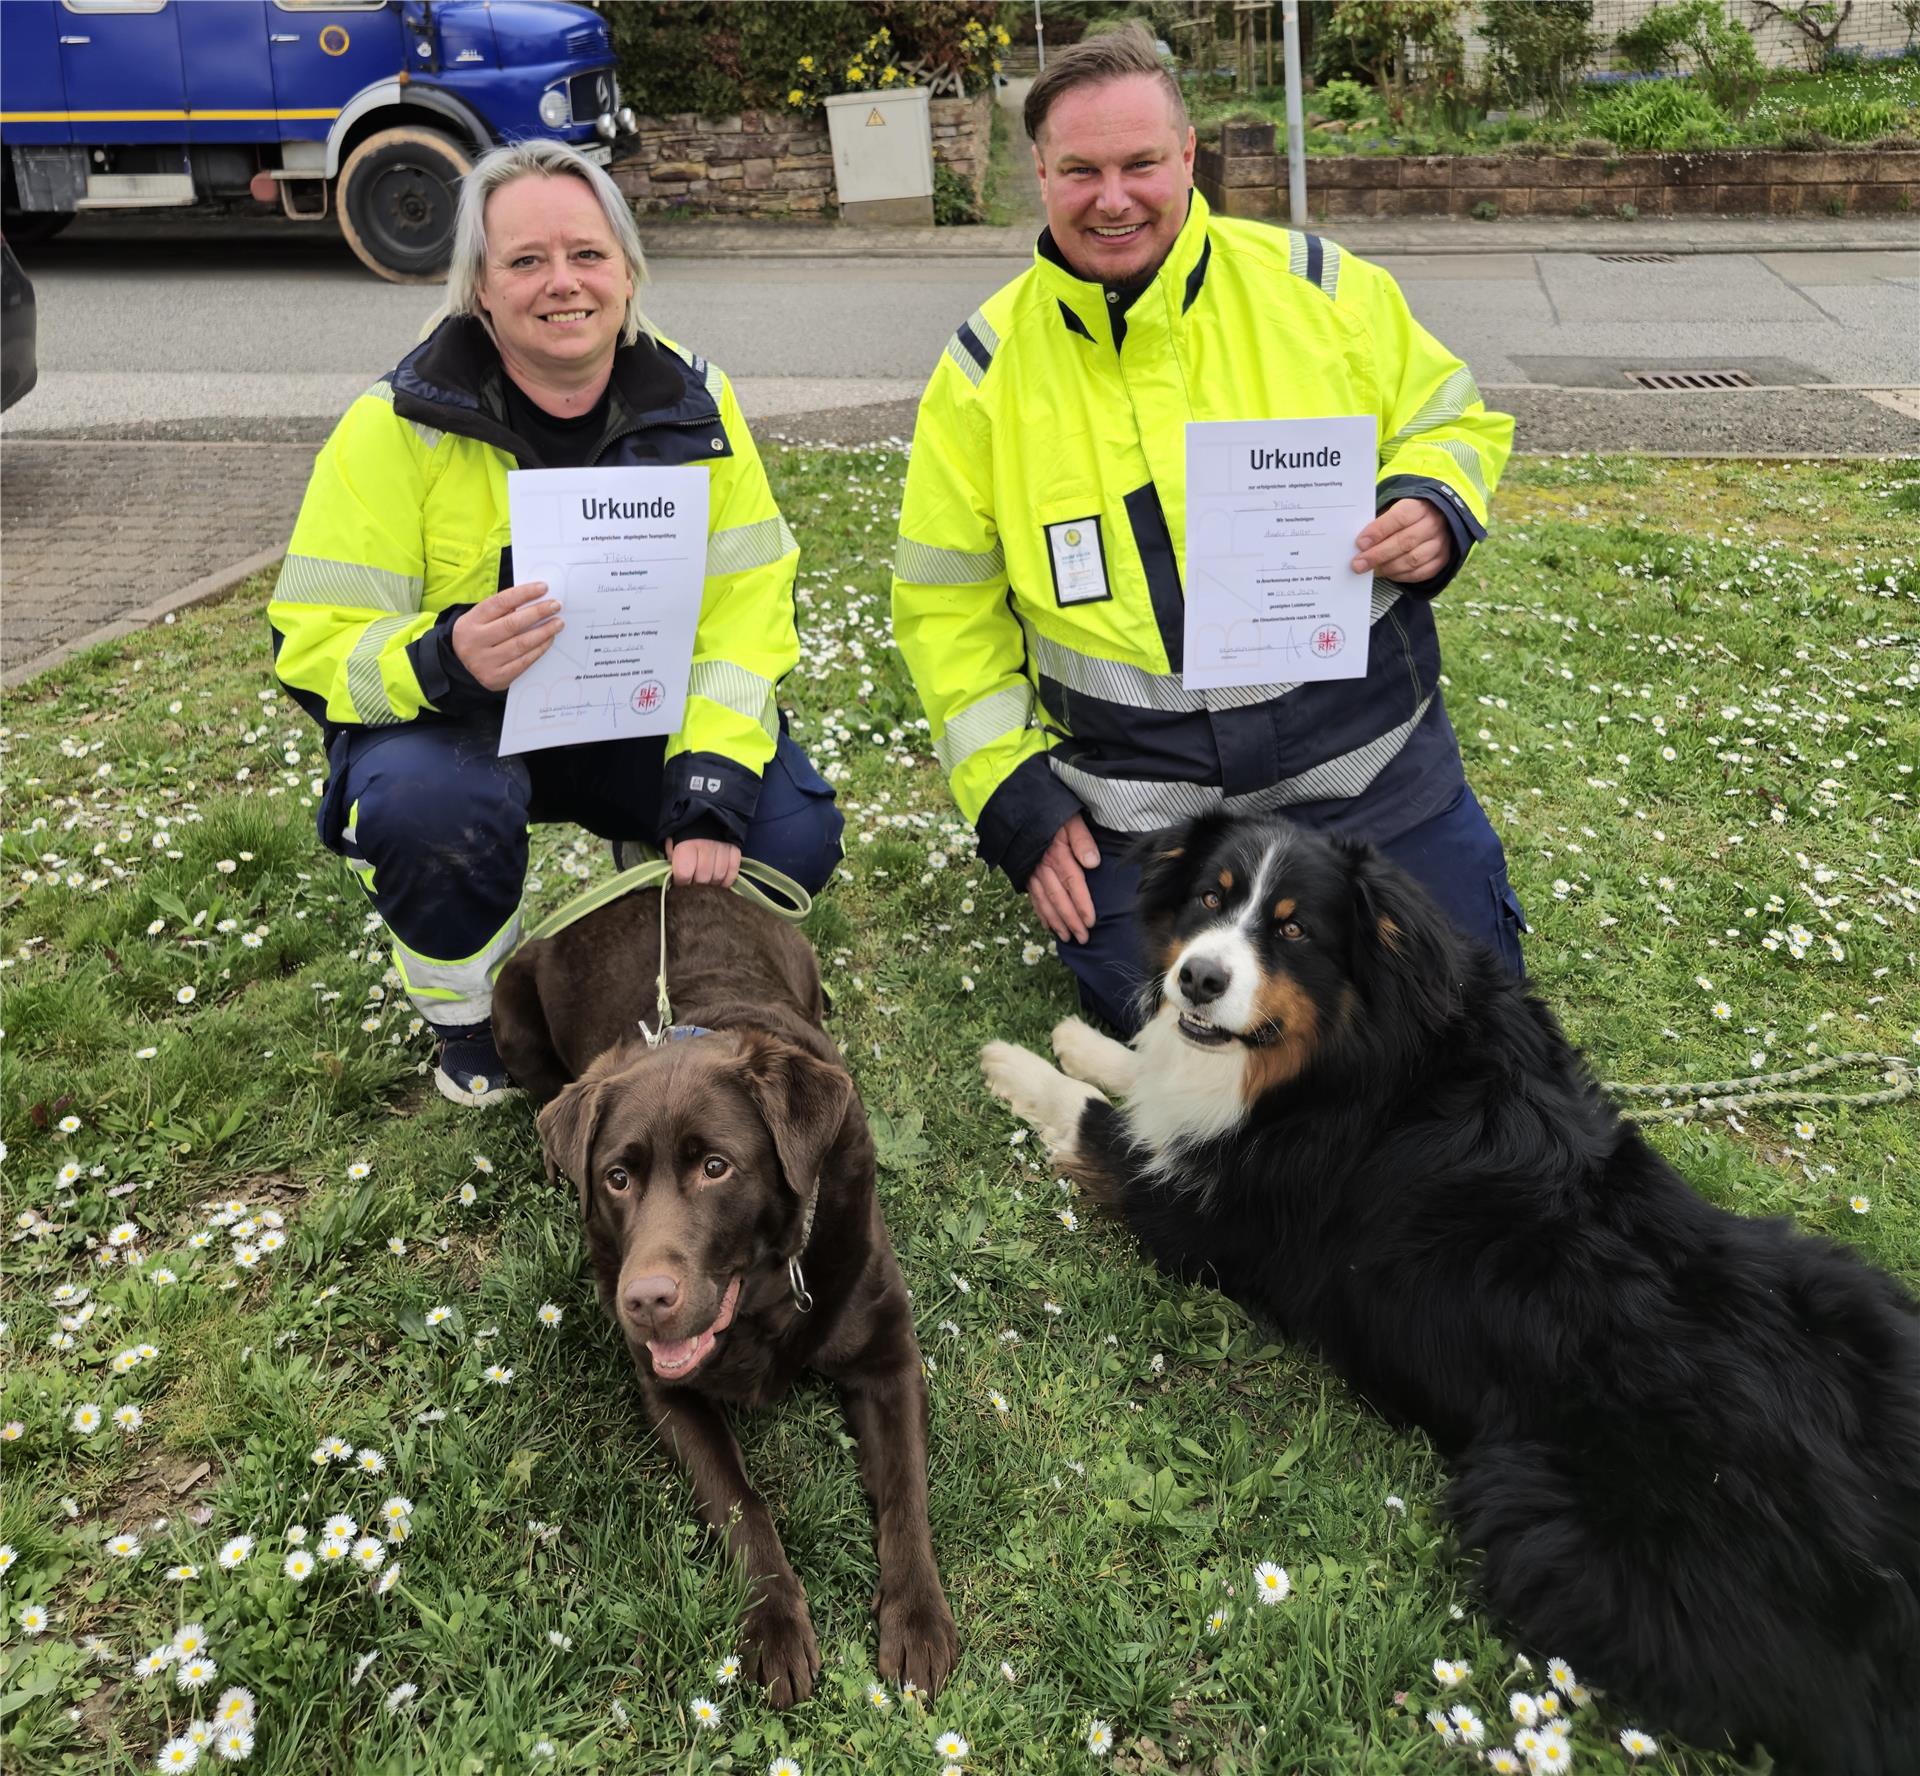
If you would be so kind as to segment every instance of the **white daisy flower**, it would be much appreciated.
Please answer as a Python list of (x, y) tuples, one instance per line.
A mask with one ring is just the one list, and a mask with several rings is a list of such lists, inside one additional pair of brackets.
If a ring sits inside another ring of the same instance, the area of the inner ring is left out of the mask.
[(180, 1660), (175, 1671), (175, 1684), (181, 1691), (196, 1691), (205, 1687), (217, 1678), (218, 1669), (214, 1660), (204, 1655), (200, 1655), (193, 1658)]
[(1486, 1729), (1484, 1723), (1471, 1709), (1462, 1704), (1449, 1710), (1449, 1716), (1459, 1741), (1468, 1746), (1478, 1746), (1485, 1739)]
[(1849, 1200), (1849, 1206), (1852, 1212), (1858, 1215), (1866, 1215), (1871, 1209), (1871, 1199), (1863, 1194), (1853, 1195)]
[(358, 1181), (364, 1179), (370, 1174), (371, 1166), (368, 1162), (361, 1160), (350, 1164), (347, 1169), (347, 1174), (350, 1180)]
[(709, 1730), (717, 1728), (720, 1723), (721, 1711), (718, 1705), (704, 1697), (696, 1697), (689, 1703), (689, 1712), (700, 1729)]
[(1113, 1746), (1113, 1735), (1111, 1727), (1107, 1721), (1095, 1717), (1089, 1724), (1085, 1742), (1088, 1753), (1097, 1759), (1106, 1756)]
[(1451, 1661), (1436, 1658), (1432, 1666), (1432, 1672), (1435, 1679), (1444, 1686), (1453, 1687), (1458, 1685), (1471, 1675), (1471, 1665), (1464, 1661)]
[(892, 1707), (892, 1698), (881, 1683), (874, 1683), (867, 1687), (866, 1694), (869, 1705), (877, 1711), (885, 1712)]
[(778, 1756), (768, 1764), (767, 1776), (803, 1776), (802, 1768), (795, 1759), (785, 1756)]
[(494, 1364), (488, 1366), (483, 1372), (483, 1380), (494, 1385), (504, 1386), (513, 1382), (514, 1370), (510, 1367)]
[(1263, 1605), (1276, 1605), (1290, 1594), (1291, 1586), (1290, 1578), (1285, 1569), (1272, 1562), (1262, 1562), (1254, 1568), (1253, 1580), (1255, 1595)]
[(303, 1582), (315, 1569), (316, 1562), (314, 1556), (303, 1548), (295, 1548), (288, 1553), (283, 1562), (283, 1574), (296, 1583)]
[(184, 1005), (192, 1003), (197, 996), (197, 989), (191, 985), (186, 985), (177, 990), (175, 997), (177, 1002)]
[(181, 1626), (171, 1644), (177, 1658), (187, 1658), (206, 1651), (206, 1633), (203, 1625), (195, 1622)]
[(254, 1538), (245, 1534), (232, 1538), (222, 1546), (217, 1555), (218, 1562), (222, 1567), (230, 1570), (238, 1567), (248, 1559), (254, 1547)]
[(730, 1685), (737, 1681), (741, 1667), (741, 1661), (737, 1656), (729, 1655), (716, 1668), (714, 1674), (715, 1682), (722, 1685)]
[(357, 1466), (365, 1473), (377, 1476), (387, 1468), (386, 1458), (379, 1450), (369, 1447), (359, 1449), (355, 1458)]
[(1538, 1711), (1531, 1695), (1524, 1691), (1515, 1691), (1508, 1696), (1510, 1718), (1522, 1727), (1532, 1727), (1538, 1719)]
[(338, 1513), (331, 1517), (323, 1524), (321, 1532), (322, 1537), (350, 1542), (356, 1537), (359, 1531), (359, 1525), (356, 1519), (345, 1513)]
[(426, 1312), (424, 1318), (425, 1324), (431, 1327), (440, 1325), (451, 1317), (452, 1309), (445, 1305), (437, 1305)]
[(199, 1577), (199, 1569), (191, 1563), (179, 1563), (169, 1568), (165, 1576), (170, 1581), (177, 1583), (189, 1582)]
[(965, 1758), (970, 1748), (967, 1741), (957, 1732), (949, 1730), (935, 1735), (934, 1746), (936, 1753), (947, 1760), (956, 1762)]
[(542, 1304), (537, 1311), (537, 1317), (542, 1324), (549, 1327), (557, 1327), (562, 1321), (563, 1311), (559, 1306), (549, 1301)]
[(384, 1704), (388, 1713), (396, 1713), (418, 1694), (417, 1686), (410, 1681), (400, 1683), (388, 1692)]
[(92, 1436), (100, 1427), (103, 1420), (103, 1412), (100, 1404), (88, 1402), (76, 1406), (70, 1418), (70, 1424), (73, 1431), (82, 1436)]
[(161, 1748), (156, 1757), (155, 1768), (162, 1771), (182, 1771), (194, 1769), (199, 1759), (199, 1749), (190, 1738), (183, 1735), (168, 1740)]
[(401, 1569), (399, 1563), (396, 1561), (386, 1567), (374, 1582), (371, 1588), (375, 1595), (383, 1596), (390, 1592), (398, 1582)]
[(23, 1633), (33, 1637), (44, 1632), (48, 1624), (47, 1612), (41, 1606), (34, 1604), (26, 1604), (17, 1612), (16, 1620)]
[(381, 1507), (381, 1515), (389, 1522), (401, 1521), (409, 1518), (414, 1508), (413, 1502), (404, 1496), (395, 1495), (388, 1498)]
[(139, 1537), (133, 1534), (123, 1532), (104, 1543), (105, 1552), (117, 1558), (131, 1560), (139, 1557), (143, 1546)]
[(1570, 1695), (1576, 1684), (1576, 1678), (1570, 1666), (1563, 1659), (1553, 1658), (1548, 1661), (1547, 1670), (1550, 1681), (1555, 1688)]
[(243, 1762), (252, 1754), (254, 1747), (254, 1737), (251, 1724), (230, 1726), (219, 1734), (215, 1742), (215, 1750), (224, 1761)]
[(344, 1539), (333, 1537), (323, 1537), (315, 1551), (315, 1557), (319, 1565), (324, 1567), (338, 1564), (347, 1557), (350, 1544)]
[(459, 1188), (457, 1198), (461, 1206), (466, 1207), (473, 1206), (477, 1199), (477, 1189), (470, 1181), (462, 1184)]
[(1551, 1776), (1552, 1772), (1564, 1771), (1570, 1767), (1572, 1756), (1570, 1745), (1563, 1737), (1548, 1735), (1543, 1737), (1529, 1758), (1535, 1776)]
[(379, 1570), (386, 1558), (384, 1545), (377, 1539), (370, 1536), (359, 1539), (352, 1548), (352, 1557), (362, 1570), (371, 1573)]
[(1521, 1776), (1523, 1766), (1521, 1756), (1509, 1747), (1499, 1747), (1488, 1750), (1484, 1755), (1488, 1769), (1496, 1776)]
[(1627, 1754), (1636, 1760), (1656, 1756), (1660, 1746), (1654, 1737), (1635, 1727), (1626, 1727), (1619, 1733), (1619, 1742)]

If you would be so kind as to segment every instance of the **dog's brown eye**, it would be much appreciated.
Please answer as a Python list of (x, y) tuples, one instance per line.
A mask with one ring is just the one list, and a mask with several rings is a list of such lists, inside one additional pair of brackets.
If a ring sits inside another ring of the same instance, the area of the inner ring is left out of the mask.
[(630, 1182), (628, 1172), (619, 1166), (610, 1169), (606, 1175), (606, 1182), (609, 1188), (617, 1192), (627, 1190)]
[(1202, 905), (1211, 910), (1219, 910), (1223, 904), (1222, 896), (1218, 891), (1211, 889), (1202, 892), (1200, 897)]
[(718, 1154), (709, 1154), (703, 1162), (702, 1168), (703, 1176), (710, 1181), (716, 1181), (728, 1176), (732, 1169), (730, 1163)]
[(1281, 936), (1289, 941), (1297, 941), (1305, 937), (1304, 928), (1295, 920), (1286, 920), (1280, 927)]

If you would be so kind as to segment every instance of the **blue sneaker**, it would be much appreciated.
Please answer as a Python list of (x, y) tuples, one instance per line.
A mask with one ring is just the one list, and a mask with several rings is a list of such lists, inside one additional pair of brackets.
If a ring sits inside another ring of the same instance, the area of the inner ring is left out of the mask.
[(441, 1094), (451, 1101), (467, 1107), (485, 1107), (517, 1094), (518, 1088), (513, 1084), (495, 1046), (489, 1022), (471, 1026), (438, 1028), (439, 1050), (433, 1081)]

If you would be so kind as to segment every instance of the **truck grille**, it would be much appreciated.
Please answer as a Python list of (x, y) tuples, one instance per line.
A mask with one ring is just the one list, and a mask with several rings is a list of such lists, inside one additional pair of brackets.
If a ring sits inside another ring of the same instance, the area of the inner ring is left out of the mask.
[(574, 123), (589, 123), (602, 114), (615, 110), (619, 104), (617, 82), (612, 69), (603, 69), (576, 76), (569, 81), (568, 90)]

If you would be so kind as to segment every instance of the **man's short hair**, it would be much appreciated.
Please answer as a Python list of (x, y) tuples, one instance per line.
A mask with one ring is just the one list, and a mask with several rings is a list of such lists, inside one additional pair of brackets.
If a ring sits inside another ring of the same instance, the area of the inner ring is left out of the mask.
[(1051, 107), (1068, 91), (1141, 75), (1159, 80), (1166, 94), (1174, 126), (1184, 134), (1189, 122), (1182, 91), (1145, 28), (1135, 21), (1111, 31), (1091, 36), (1052, 55), (1043, 71), (1034, 79), (1024, 103), (1023, 120), (1027, 137), (1037, 144)]

